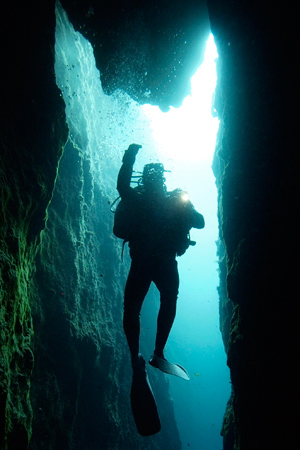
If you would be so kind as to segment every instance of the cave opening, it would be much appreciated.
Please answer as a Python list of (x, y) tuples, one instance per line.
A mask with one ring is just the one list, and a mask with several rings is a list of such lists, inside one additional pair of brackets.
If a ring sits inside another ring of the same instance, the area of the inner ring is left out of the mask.
[[(185, 384), (179, 379), (169, 380), (170, 392), (174, 402), (175, 415), (183, 446), (217, 450), (223, 448), (220, 433), (224, 411), (230, 394), (229, 377), (224, 349), (219, 329), (218, 282), (216, 243), (218, 236), (217, 209), (217, 191), (211, 167), (219, 120), (211, 116), (211, 103), (216, 75), (208, 70), (215, 70), (216, 50), (211, 36), (208, 45), (208, 53), (204, 63), (193, 78), (192, 95), (186, 98), (181, 107), (163, 114), (158, 108), (148, 105), (140, 106), (122, 91), (116, 91), (108, 97), (102, 90), (99, 73), (95, 66), (92, 47), (79, 33), (75, 32), (62, 8), (57, 5), (56, 50), (56, 78), (66, 104), (66, 114), (70, 132), (67, 146), (81, 165), (82, 179), (81, 191), (77, 194), (83, 198), (81, 214), (85, 217), (85, 209), (95, 202), (95, 187), (100, 191), (107, 205), (117, 196), (116, 179), (124, 150), (133, 142), (143, 145), (137, 160), (136, 169), (140, 171), (145, 163), (161, 161), (170, 172), (166, 176), (166, 183), (169, 190), (179, 187), (188, 191), (194, 206), (205, 216), (206, 228), (202, 231), (192, 231), (192, 238), (198, 242), (178, 261), (181, 282), (177, 316), (166, 349), (166, 356), (183, 364), (191, 375), (191, 382)], [(142, 350), (148, 351), (153, 343), (156, 323), (154, 318), (158, 305), (157, 293), (151, 291), (156, 303), (156, 310), (145, 303), (142, 318)], [(124, 266), (120, 270), (127, 271), (130, 257), (125, 253), (124, 264), (120, 260), (114, 262)], [(204, 142), (199, 140), (211, 126), (211, 133)], [(122, 243), (114, 239), (114, 245), (120, 255)], [(195, 108), (200, 104), (206, 104), (204, 115)], [(111, 224), (107, 224), (103, 232), (111, 234)], [(87, 163), (89, 168), (89, 178), (84, 169)], [(200, 155), (198, 148), (207, 150)], [(210, 98), (204, 100), (204, 91)], [(80, 234), (85, 225), (82, 221)], [(195, 136), (191, 130), (199, 132)], [(186, 128), (182, 125), (187, 119)], [(208, 72), (208, 78), (203, 79)]]

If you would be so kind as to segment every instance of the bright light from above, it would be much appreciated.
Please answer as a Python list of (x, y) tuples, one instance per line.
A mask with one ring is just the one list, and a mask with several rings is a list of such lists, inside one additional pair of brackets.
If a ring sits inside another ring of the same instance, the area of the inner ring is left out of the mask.
[(176, 108), (172, 107), (167, 113), (163, 113), (159, 108), (149, 105), (144, 105), (143, 109), (150, 122), (154, 139), (157, 143), (160, 153), (174, 160), (192, 160), (196, 161), (207, 160), (212, 160), (212, 156), (215, 148), (216, 136), (219, 124), (219, 120), (211, 116), (213, 94), (216, 86), (216, 76), (215, 61), (218, 56), (214, 40), (211, 34), (207, 43), (204, 61), (191, 80), (191, 94), (185, 98), (180, 108)]
[(189, 196), (188, 193), (184, 192), (181, 194), (181, 197), (182, 201), (186, 202), (187, 201), (189, 200)]

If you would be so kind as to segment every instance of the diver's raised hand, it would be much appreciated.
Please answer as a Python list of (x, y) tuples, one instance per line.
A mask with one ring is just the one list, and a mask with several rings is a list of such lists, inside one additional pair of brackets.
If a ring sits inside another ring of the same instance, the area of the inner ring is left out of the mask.
[(142, 149), (142, 145), (136, 144), (131, 144), (130, 146), (129, 144), (128, 151), (133, 152), (135, 152), (136, 155), (137, 153), (138, 152), (141, 147)]
[(122, 161), (123, 163), (134, 164), (136, 156), (140, 148), (142, 148), (142, 146), (137, 144), (131, 144), (125, 152)]

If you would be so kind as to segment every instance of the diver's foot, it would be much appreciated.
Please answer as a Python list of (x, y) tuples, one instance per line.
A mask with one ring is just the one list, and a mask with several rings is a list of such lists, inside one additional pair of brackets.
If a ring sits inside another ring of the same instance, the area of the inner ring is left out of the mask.
[(164, 357), (163, 352), (160, 357), (160, 355), (158, 355), (155, 351), (154, 354), (150, 357), (149, 364), (156, 368), (159, 368), (158, 358), (163, 360), (167, 360)]
[(162, 358), (158, 356), (154, 353), (151, 357), (149, 361), (149, 364), (165, 373), (177, 376), (186, 380), (189, 380), (190, 378), (185, 368), (178, 364), (170, 363), (172, 362), (167, 361), (164, 357)]

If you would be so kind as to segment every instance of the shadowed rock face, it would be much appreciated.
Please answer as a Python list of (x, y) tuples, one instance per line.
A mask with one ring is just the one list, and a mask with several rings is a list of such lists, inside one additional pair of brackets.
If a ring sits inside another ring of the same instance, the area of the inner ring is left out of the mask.
[(139, 102), (157, 104), (164, 110), (168, 109), (170, 105), (179, 106), (184, 98), (189, 92), (191, 74), (196, 71), (203, 59), (203, 54), (207, 38), (209, 34), (209, 25), (206, 5), (204, 1), (190, 0), (184, 2), (177, 0), (170, 2), (168, 0), (144, 2), (134, 0), (104, 1), (94, 1), (88, 2), (81, 0), (75, 2), (71, 0), (63, 0), (62, 4), (76, 30), (80, 32), (92, 43), (97, 64), (100, 69), (102, 86), (106, 93), (110, 93), (117, 88), (121, 88)]
[(26, 448), (31, 432), (32, 410), (29, 397), (30, 377), (34, 362), (32, 343), (33, 332), (31, 306), (33, 291), (34, 260), (36, 255), (40, 232), (44, 225), (46, 210), (52, 195), (58, 164), (67, 135), (67, 129), (64, 118), (64, 105), (56, 86), (53, 67), (54, 61), (54, 38), (55, 16), (52, 2), (45, 2), (41, 13), (38, 2), (33, 1), (30, 6), (18, 1), (11, 5), (2, 5), (1, 10), (1, 58), (2, 62), (1, 75), (1, 109), (0, 194), (1, 208), (0, 231), (0, 317), (1, 324), (0, 351), (0, 448)]
[[(31, 448), (38, 448), (42, 441), (52, 449), (73, 449), (90, 435), (89, 448), (98, 445), (98, 436), (106, 443), (107, 433), (116, 439), (108, 445), (122, 445), (132, 433), (131, 424), (126, 430), (119, 425), (128, 412), (126, 393), (120, 391), (118, 377), (126, 352), (116, 324), (122, 312), (117, 307), (112, 315), (111, 298), (118, 291), (113, 284), (101, 299), (101, 306), (84, 301), (95, 297), (94, 285), (84, 286), (78, 297), (79, 276), (88, 257), (89, 245), (100, 248), (100, 257), (116, 258), (116, 251), (110, 241), (103, 247), (96, 238), (100, 219), (94, 220), (84, 246), (70, 237), (82, 219), (90, 225), (93, 218), (84, 216), (84, 209), (71, 187), (82, 190), (81, 176), (85, 172), (88, 186), (89, 161), (80, 160), (80, 174), (71, 165), (66, 148), (55, 193), (54, 186), (63, 147), (67, 139), (63, 100), (55, 83), (54, 68), (54, 38), (55, 24), (54, 1), (33, 2), (29, 5), (17, 0), (13, 6), (3, 6), (1, 17), (2, 56), (1, 139), (1, 167), (0, 275), (1, 285), (0, 421), (0, 447), (6, 449), (26, 449), (33, 429)], [(298, 134), (295, 93), (299, 74), (296, 58), (296, 14), (291, 3), (288, 11), (278, 4), (269, 9), (258, 2), (221, 1), (209, 0), (208, 5), (210, 23), (219, 51), (219, 78), (215, 105), (221, 120), (221, 128), (214, 165), (219, 191), (221, 298), (221, 323), (232, 380), (232, 396), (226, 412), (223, 430), (225, 449), (248, 449), (289, 448), (295, 437), (297, 423), (296, 398), (298, 377), (295, 359), (297, 354), (296, 269), (297, 219), (293, 213), (297, 199), (295, 152)], [(150, 102), (165, 110), (171, 105), (178, 106), (189, 89), (188, 80), (198, 65), (208, 32), (207, 12), (196, 1), (156, 2), (121, 1), (91, 2), (62, 1), (73, 25), (92, 43), (103, 86), (107, 94), (120, 87), (141, 103)], [(40, 255), (36, 257), (48, 206), (54, 191), (53, 203), (49, 211), (48, 229), (43, 235)], [(167, 439), (173, 434), (173, 448), (181, 448), (172, 420), (166, 433)], [(96, 387), (99, 379), (107, 381), (99, 387), (99, 403), (92, 397), (90, 386)], [(102, 336), (92, 326), (103, 319)], [(162, 439), (149, 444), (149, 449), (165, 445)], [(77, 257), (82, 250), (88, 253), (84, 260)], [(105, 277), (112, 277), (108, 263)], [(99, 204), (105, 200), (99, 195)]]
[[(209, 5), (212, 31), (214, 33), (220, 56), (218, 94), (216, 104), (222, 123), (214, 165), (219, 191), (219, 214), (221, 229), (221, 239), (225, 247), (225, 260), (222, 264), (222, 305), (233, 310), (228, 342), (228, 362), (231, 372), (233, 395), (225, 417), (224, 430), (228, 434), (225, 440), (225, 448), (283, 448), (292, 445), (296, 429), (296, 412), (293, 398), (297, 388), (297, 376), (293, 368), (297, 341), (296, 307), (295, 296), (296, 288), (295, 243), (297, 222), (291, 218), (291, 212), (297, 201), (296, 168), (293, 162), (298, 133), (293, 96), (287, 93), (287, 87), (296, 85), (297, 68), (294, 56), (295, 42), (293, 16), (288, 19), (278, 5), (271, 11), (254, 2), (240, 4), (233, 2), (226, 8), (219, 2), (210, 1)], [(232, 431), (228, 430), (228, 423), (232, 423)], [(226, 312), (221, 319), (226, 323)]]

